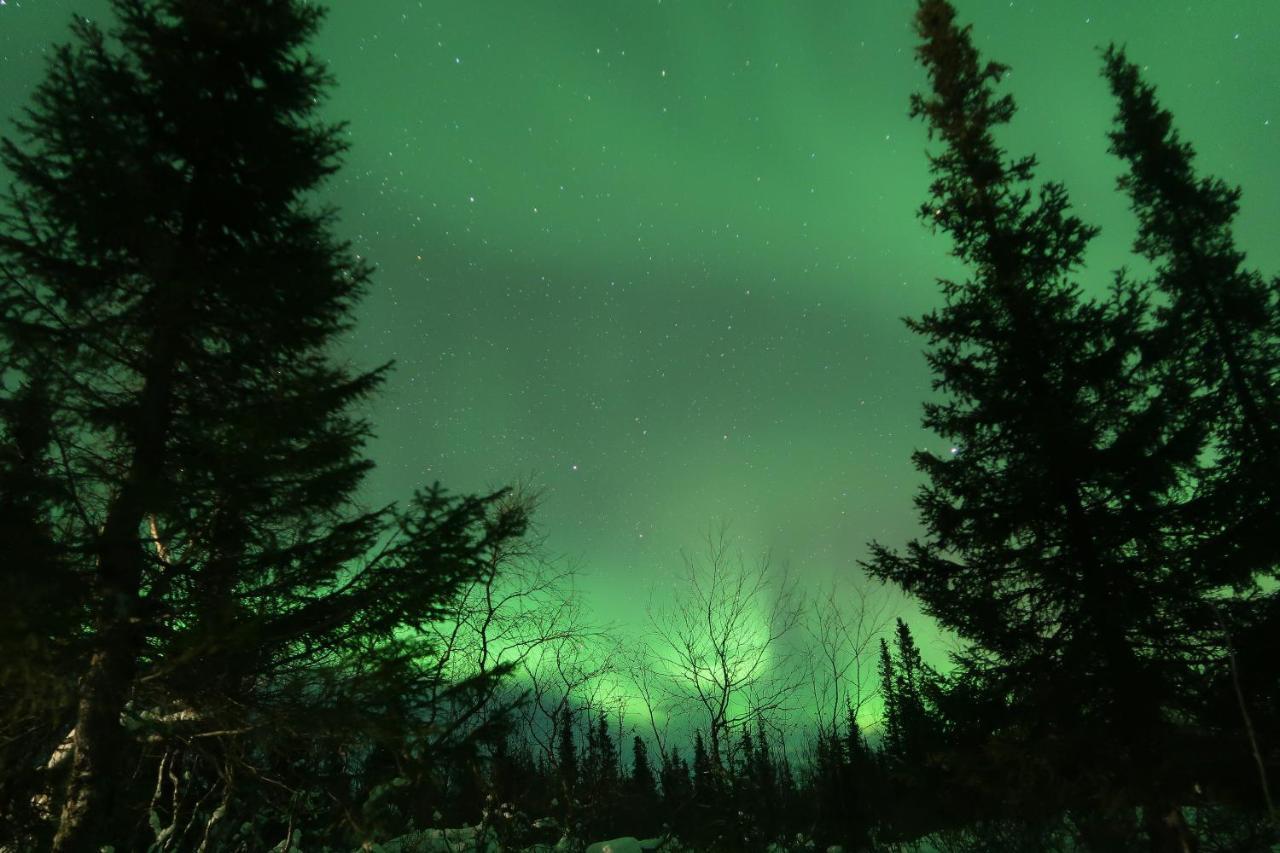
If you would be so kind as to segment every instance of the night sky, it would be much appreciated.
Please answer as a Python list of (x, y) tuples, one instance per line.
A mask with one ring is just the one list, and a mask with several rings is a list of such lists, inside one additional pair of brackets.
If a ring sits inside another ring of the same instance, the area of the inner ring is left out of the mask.
[[(919, 427), (920, 403), (930, 392), (921, 344), (899, 322), (938, 303), (934, 277), (957, 273), (942, 243), (914, 218), (927, 186), (924, 128), (907, 117), (907, 96), (924, 82), (913, 60), (908, 0), (465, 0), (461, 2), (337, 1), (315, 48), (339, 81), (324, 114), (350, 121), (351, 151), (322, 198), (342, 210), (341, 233), (380, 268), (348, 352), (362, 364), (396, 359), (397, 371), (370, 413), (379, 434), (369, 450), (379, 466), (364, 495), (372, 505), (401, 497), (434, 480), (463, 492), (530, 478), (546, 492), (539, 521), (551, 550), (576, 563), (591, 612), (626, 636), (650, 587), (680, 569), (680, 548), (693, 548), (710, 525), (726, 520), (749, 557), (767, 548), (814, 587), (834, 574), (851, 581), (869, 538), (900, 546), (914, 533), (912, 449), (949, 450)], [(1065, 180), (1085, 219), (1103, 227), (1082, 282), (1099, 294), (1126, 257), (1133, 222), (1113, 187), (1118, 165), (1105, 152), (1111, 112), (1097, 49), (1111, 40), (1126, 44), (1200, 153), (1200, 168), (1246, 187), (1236, 235), (1255, 267), (1280, 271), (1280, 4), (1270, 0), (1083, 2), (959, 0), (987, 56), (1013, 65), (1009, 83), (1022, 108), (1005, 140), (1013, 152), (1040, 155), (1039, 177)], [(14, 116), (42, 74), (45, 46), (64, 37), (70, 14), (103, 15), (102, 0), (0, 0), (0, 116)], [(929, 657), (939, 663), (945, 655), (933, 629), (915, 622)]]

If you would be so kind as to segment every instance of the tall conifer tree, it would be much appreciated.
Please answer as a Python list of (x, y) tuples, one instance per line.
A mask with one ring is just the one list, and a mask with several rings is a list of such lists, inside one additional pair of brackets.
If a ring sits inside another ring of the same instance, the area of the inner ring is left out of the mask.
[(1156, 267), (1153, 284), (1165, 298), (1158, 310), (1160, 345), (1169, 370), (1190, 378), (1197, 389), (1192, 401), (1194, 414), (1211, 425), (1213, 453), (1196, 507), (1202, 569), (1224, 583), (1247, 589), (1261, 576), (1274, 576), (1280, 568), (1280, 545), (1270, 529), (1280, 515), (1280, 280), (1269, 282), (1245, 264), (1245, 253), (1236, 246), (1233, 229), (1242, 191), (1219, 179), (1196, 174), (1194, 148), (1182, 140), (1173, 125), (1173, 116), (1159, 105), (1154, 87), (1143, 81), (1139, 68), (1114, 46), (1105, 53), (1105, 74), (1118, 104), (1110, 151), (1122, 159), (1127, 171), (1118, 181), (1138, 218), (1138, 237), (1133, 248)]
[(1210, 722), (1234, 720), (1235, 727), (1247, 729), (1236, 742), (1248, 741), (1265, 791), (1268, 787), (1263, 751), (1247, 706), (1252, 705), (1261, 727), (1273, 732), (1280, 723), (1280, 667), (1273, 648), (1280, 628), (1280, 595), (1273, 582), (1280, 574), (1280, 541), (1273, 532), (1280, 515), (1280, 277), (1269, 282), (1245, 264), (1245, 253), (1237, 247), (1233, 228), (1242, 193), (1219, 178), (1198, 176), (1194, 148), (1180, 137), (1170, 112), (1160, 107), (1156, 91), (1121, 49), (1112, 46), (1105, 52), (1105, 75), (1118, 105), (1110, 149), (1127, 167), (1117, 184), (1129, 197), (1139, 225), (1134, 250), (1155, 266), (1152, 284), (1165, 297), (1157, 312), (1159, 345), (1168, 370), (1190, 378), (1195, 385), (1191, 414), (1210, 425), (1212, 444), (1196, 494), (1186, 510), (1194, 520), (1195, 536), (1186, 547), (1202, 574), (1242, 595), (1215, 599), (1205, 610), (1205, 618), (1216, 622), (1231, 655), (1218, 654), (1216, 700), (1211, 698)]
[(1245, 254), (1237, 247), (1232, 229), (1242, 191), (1216, 178), (1200, 178), (1195, 169), (1195, 150), (1175, 131), (1172, 114), (1160, 107), (1154, 87), (1142, 81), (1140, 69), (1113, 45), (1105, 54), (1105, 73), (1118, 106), (1110, 149), (1127, 167), (1118, 184), (1129, 197), (1140, 227), (1134, 249), (1157, 267), (1153, 284), (1167, 298), (1159, 309), (1160, 339), (1169, 368), (1195, 381), (1195, 413), (1212, 424), (1215, 454), (1210, 483), (1227, 536), (1215, 540), (1233, 542), (1237, 565), (1205, 567), (1247, 585), (1255, 571), (1274, 572), (1280, 564), (1280, 548), (1270, 530), (1280, 505), (1280, 390), (1280, 287), (1245, 266)]
[(1190, 781), (1178, 772), (1166, 710), (1179, 704), (1191, 675), (1187, 644), (1208, 584), (1179, 553), (1182, 490), (1204, 445), (1201, 424), (1179, 416), (1191, 394), (1186, 381), (1151, 360), (1147, 292), (1121, 275), (1104, 302), (1084, 297), (1074, 279), (1095, 230), (1070, 213), (1066, 190), (1057, 182), (1033, 186), (1035, 158), (1009, 158), (994, 136), (1016, 111), (1011, 97), (995, 91), (1007, 68), (982, 61), (946, 0), (921, 0), (916, 17), (931, 92), (912, 98), (912, 111), (944, 145), (930, 159), (934, 180), (921, 217), (953, 239), (953, 254), (973, 271), (968, 281), (941, 281), (944, 306), (908, 324), (929, 342), (928, 360), (943, 400), (925, 405), (924, 424), (948, 441), (955, 453), (918, 452), (914, 460), (928, 481), (916, 500), (927, 534), (901, 554), (876, 545), (869, 571), (916, 594), (926, 611), (971, 644), (961, 660), (1010, 711), (999, 730), (1052, 767), (1031, 796), (1099, 816), (1096, 846), (1125, 842), (1128, 810), (1139, 806), (1156, 849), (1178, 850), (1188, 834), (1178, 808), (1190, 795)]
[[(423, 703), (441, 691), (411, 638), (463, 581), (480, 573), (483, 548), (524, 529), (521, 514), (495, 512), (491, 499), (453, 500), (438, 490), (421, 493), (407, 512), (360, 509), (355, 494), (371, 463), (360, 454), (370, 427), (355, 410), (381, 383), (385, 368), (357, 371), (331, 357), (370, 278), (370, 267), (332, 234), (335, 213), (312, 204), (308, 195), (338, 168), (344, 130), (315, 116), (330, 77), (305, 47), (323, 18), (321, 6), (298, 1), (112, 0), (113, 31), (77, 17), (73, 43), (57, 48), (18, 132), (0, 151), (14, 182), (0, 217), (0, 327), (8, 380), (43, 394), (42, 436), (18, 448), (30, 473), (38, 454), (57, 449), (56, 489), (40, 496), (51, 475), (19, 483), (24, 467), (2, 463), (25, 517), (28, 557), (5, 570), (31, 590), (65, 582), (73, 650), (60, 649), (49, 627), (28, 622), (24, 635), (43, 644), (41, 654), (75, 659), (69, 770), (54, 847), (63, 852), (142, 844), (132, 834), (147, 803), (127, 781), (141, 759), (174, 809), (152, 815), (174, 833), (194, 824), (211, 845), (280, 794), (262, 778), (295, 771), (304, 790), (285, 804), (329, 797), (303, 767), (331, 766), (334, 750), (382, 738), (403, 755), (426, 756), (431, 738), (449, 736), (452, 722), (427, 731)], [(6, 412), (21, 404), (23, 390), (4, 393)], [(39, 550), (52, 532), (55, 554)]]
[(878, 673), (880, 681), (880, 692), (883, 709), (882, 718), (882, 752), (895, 763), (902, 752), (904, 740), (894, 664), (887, 641), (883, 638), (879, 638)]
[[(658, 801), (657, 780), (648, 756), (648, 750), (644, 740), (638, 735), (633, 737), (632, 748), (632, 766), (624, 781), (625, 797), (625, 816), (628, 823), (628, 831), (645, 834), (649, 834), (658, 824)], [(664, 763), (663, 774), (667, 772)]]
[(649, 761), (647, 748), (643, 739), (637, 735), (633, 739), (633, 755), (632, 770), (628, 782), (633, 793), (648, 803), (656, 801), (657, 790), (653, 770)]
[(673, 813), (684, 808), (690, 800), (691, 782), (688, 763), (680, 756), (679, 747), (673, 747), (671, 751), (664, 754), (659, 775), (663, 805), (666, 810)]
[(571, 805), (578, 789), (580, 772), (574, 728), (574, 712), (566, 706), (558, 717), (558, 767), (561, 787), (566, 799), (566, 809)]
[(694, 804), (705, 810), (712, 811), (717, 808), (719, 803), (717, 779), (712, 762), (700, 730), (695, 730), (694, 755), (692, 771), (692, 791)]

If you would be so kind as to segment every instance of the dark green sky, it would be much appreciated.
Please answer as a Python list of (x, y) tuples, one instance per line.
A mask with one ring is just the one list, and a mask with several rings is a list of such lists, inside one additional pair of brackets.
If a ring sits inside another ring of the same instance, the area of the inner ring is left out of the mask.
[[(928, 381), (920, 347), (898, 320), (935, 304), (934, 276), (952, 272), (945, 250), (913, 217), (927, 186), (924, 129), (906, 117), (907, 96), (923, 79), (913, 62), (908, 0), (466, 0), (462, 2), (338, 1), (316, 48), (339, 80), (326, 114), (351, 121), (348, 165), (324, 195), (343, 210), (343, 230), (380, 268), (351, 347), (361, 361), (398, 360), (398, 370), (372, 413), (378, 428), (370, 501), (402, 497), (431, 479), (468, 491), (530, 475), (547, 490), (541, 520), (551, 548), (580, 563), (583, 589), (600, 620), (627, 620), (652, 583), (679, 568), (679, 554), (716, 520), (728, 520), (749, 554), (765, 547), (815, 583), (835, 572), (851, 579), (868, 538), (900, 545), (914, 532), (912, 448), (948, 449), (917, 426)], [(1200, 152), (1202, 166), (1246, 188), (1238, 235), (1252, 262), (1270, 273), (1280, 268), (1280, 69), (1280, 5), (1270, 0), (1113, 0), (1107, 2), (963, 0), (958, 5), (990, 56), (1014, 66), (1010, 84), (1022, 109), (1007, 140), (1014, 151), (1041, 155), (1040, 177), (1065, 180), (1086, 219), (1103, 226), (1085, 281), (1099, 289), (1126, 258), (1131, 219), (1112, 189), (1117, 166), (1104, 152), (1110, 113), (1096, 49), (1110, 40), (1126, 43)], [(63, 36), (70, 13), (102, 15), (102, 0), (0, 0), (0, 115), (12, 116), (41, 74), (44, 47)]]

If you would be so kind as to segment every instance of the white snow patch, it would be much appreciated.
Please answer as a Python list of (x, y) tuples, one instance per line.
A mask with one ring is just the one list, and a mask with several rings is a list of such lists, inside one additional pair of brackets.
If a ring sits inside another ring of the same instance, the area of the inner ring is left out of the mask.
[[(481, 825), (444, 829), (427, 829), (399, 837), (372, 847), (373, 853), (504, 853), (496, 837), (486, 832)], [(586, 853), (645, 853), (663, 850), (673, 853), (679, 853), (681, 847), (669, 838), (649, 838), (641, 840), (628, 836), (593, 843), (586, 847)], [(511, 853), (572, 853), (573, 848), (582, 849), (567, 838), (562, 838), (553, 845), (537, 844)]]
[(606, 841), (592, 843), (586, 849), (586, 853), (641, 853), (645, 849), (635, 837), (626, 836)]

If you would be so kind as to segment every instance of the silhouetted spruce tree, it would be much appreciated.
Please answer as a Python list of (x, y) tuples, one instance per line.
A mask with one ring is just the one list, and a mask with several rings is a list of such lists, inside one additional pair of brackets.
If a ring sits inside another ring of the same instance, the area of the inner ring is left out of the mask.
[(815, 841), (824, 845), (836, 844), (841, 840), (844, 833), (846, 797), (846, 779), (842, 743), (830, 732), (819, 729), (814, 744), (812, 777), (809, 783), (812, 791), (813, 822)]
[(797, 788), (789, 757), (785, 749), (780, 748), (777, 766), (777, 781), (778, 802), (777, 810), (782, 824), (789, 824), (794, 814), (798, 812), (797, 793)]
[(597, 782), (604, 794), (616, 796), (620, 780), (620, 755), (618, 747), (610, 732), (608, 720), (602, 711), (596, 720)]
[(626, 811), (629, 826), (626, 831), (641, 835), (648, 835), (657, 830), (660, 825), (658, 818), (658, 799), (657, 782), (648, 757), (646, 744), (640, 736), (634, 736), (632, 747), (632, 769), (626, 780)]
[(741, 801), (749, 802), (754, 799), (756, 791), (756, 783), (758, 775), (757, 755), (754, 740), (745, 720), (741, 728), (736, 752), (733, 779), (735, 790), (735, 795)]
[(852, 703), (846, 701), (845, 753), (848, 757), (850, 765), (855, 771), (860, 771), (866, 763), (872, 760), (871, 752), (856, 717)]
[(932, 92), (912, 97), (912, 111), (944, 145), (930, 160), (934, 180), (921, 217), (952, 237), (954, 255), (974, 271), (968, 281), (941, 281), (945, 306), (908, 324), (929, 341), (928, 360), (943, 401), (926, 404), (924, 424), (948, 441), (955, 453), (917, 452), (914, 462), (929, 480), (916, 500), (927, 535), (900, 555), (876, 544), (869, 571), (917, 595), (927, 612), (971, 643), (959, 662), (1009, 709), (997, 726), (1002, 737), (1018, 746), (1005, 754), (1023, 765), (1018, 789), (1029, 807), (1071, 808), (1094, 816), (1092, 847), (1127, 843), (1133, 807), (1141, 808), (1154, 849), (1177, 849), (1189, 836), (1179, 808), (1194, 796), (1176, 744), (1179, 734), (1165, 713), (1186, 700), (1204, 597), (1212, 585), (1178, 549), (1187, 533), (1180, 503), (1204, 444), (1204, 427), (1187, 413), (1188, 379), (1165, 369), (1151, 351), (1147, 291), (1119, 275), (1106, 301), (1085, 299), (1073, 279), (1095, 230), (1069, 213), (1066, 190), (1054, 182), (1032, 189), (1035, 158), (1008, 159), (993, 134), (1015, 114), (1012, 97), (995, 93), (1006, 67), (982, 61), (946, 0), (921, 0), (916, 21)]
[(725, 792), (722, 786), (722, 770), (717, 768), (700, 730), (695, 730), (694, 755), (692, 770), (691, 812), (688, 816), (687, 825), (690, 829), (689, 841), (697, 847), (710, 847), (721, 842), (725, 824), (724, 820)]
[(757, 816), (765, 839), (775, 839), (781, 830), (781, 814), (776, 762), (773, 747), (767, 732), (763, 715), (757, 715), (756, 722), (755, 757), (756, 757), (754, 779), (755, 783)]
[[(872, 815), (867, 797), (876, 783), (888, 784), (888, 780), (879, 780), (872, 775), (872, 760), (855, 728), (853, 738), (849, 732), (819, 730), (815, 744), (813, 777), (814, 839), (820, 845), (839, 845), (861, 850), (869, 846)], [(886, 793), (885, 802), (892, 804), (895, 797), (920, 796), (895, 779), (892, 790)]]
[(559, 814), (558, 804), (562, 798), (557, 768), (544, 751), (539, 750), (535, 761), (533, 761), (535, 781), (529, 796), (529, 812), (530, 816), (551, 817)]
[(1192, 403), (1199, 417), (1212, 425), (1213, 455), (1200, 508), (1210, 514), (1200, 519), (1200, 531), (1206, 543), (1200, 556), (1202, 567), (1226, 582), (1249, 586), (1258, 573), (1273, 576), (1280, 566), (1280, 546), (1269, 530), (1280, 514), (1280, 280), (1267, 283), (1258, 272), (1245, 268), (1245, 255), (1235, 244), (1233, 225), (1242, 192), (1217, 178), (1199, 178), (1194, 167), (1195, 150), (1179, 138), (1170, 113), (1160, 108), (1154, 88), (1142, 80), (1140, 70), (1114, 45), (1105, 53), (1105, 74), (1118, 104), (1110, 151), (1122, 159), (1128, 171), (1117, 181), (1131, 201), (1139, 227), (1134, 249), (1156, 266), (1153, 284), (1167, 299), (1158, 309), (1158, 339), (1169, 370), (1187, 377), (1196, 387)]
[(663, 811), (669, 815), (675, 815), (684, 811), (692, 797), (692, 785), (688, 763), (680, 756), (679, 747), (673, 747), (671, 751), (664, 755), (659, 774)]
[(509, 735), (498, 740), (492, 752), (489, 763), (489, 786), (499, 803), (515, 803), (528, 808), (531, 791), (535, 788), (537, 769), (534, 765), (532, 753), (528, 743)]
[[(360, 454), (370, 428), (355, 410), (378, 387), (386, 370), (354, 371), (330, 356), (369, 281), (370, 268), (331, 233), (335, 212), (311, 205), (307, 195), (337, 169), (344, 131), (315, 117), (330, 78), (305, 48), (323, 16), (321, 6), (296, 0), (266, 0), (248, 5), (227, 0), (113, 0), (114, 31), (77, 17), (73, 43), (53, 50), (46, 78), (1, 155), (14, 180), (0, 217), (0, 342), (10, 387), (39, 389), (46, 404), (21, 430), (43, 430), (49, 438), (18, 442), (19, 465), (6, 468), (27, 557), (4, 571), (31, 603), (61, 587), (62, 604), (16, 627), (73, 695), (60, 714), (71, 732), (54, 850), (147, 847), (147, 809), (170, 845), (238, 843), (266, 849), (295, 825), (359, 834), (358, 807), (330, 799), (342, 787), (316, 775), (339, 752), (358, 763), (376, 741), (425, 763), (453, 725), (422, 726), (443, 686), (414, 638), (463, 581), (480, 574), (483, 548), (524, 530), (519, 514), (492, 515), (493, 500), (422, 491), (405, 512), (360, 509), (355, 494), (371, 463)], [(26, 654), (6, 632), (0, 659)], [(4, 391), (5, 408), (21, 407), (24, 391)], [(489, 675), (454, 691), (483, 690)], [(57, 469), (40, 468), (56, 448)]]
[[(1280, 570), (1280, 545), (1271, 531), (1280, 515), (1280, 328), (1280, 277), (1269, 282), (1246, 266), (1244, 252), (1236, 247), (1233, 226), (1242, 192), (1219, 179), (1196, 175), (1194, 148), (1179, 138), (1170, 113), (1160, 107), (1154, 89), (1122, 51), (1112, 46), (1105, 55), (1105, 73), (1119, 106), (1110, 150), (1124, 161), (1128, 171), (1118, 180), (1138, 217), (1139, 233), (1134, 249), (1157, 266), (1153, 283), (1167, 298), (1159, 310), (1161, 341), (1171, 370), (1194, 377), (1198, 393), (1192, 404), (1213, 429), (1213, 456), (1194, 507), (1197, 519), (1196, 562), (1223, 584), (1254, 592), (1260, 579), (1275, 578)], [(1265, 760), (1257, 732), (1280, 732), (1280, 666), (1274, 653), (1274, 639), (1280, 632), (1280, 597), (1273, 584), (1262, 594), (1217, 604), (1215, 617), (1235, 655), (1234, 667), (1224, 654), (1219, 656), (1217, 688), (1210, 700), (1210, 723), (1236, 729), (1236, 743), (1248, 743), (1256, 761)], [(1255, 716), (1243, 726), (1240, 704)], [(1247, 775), (1228, 769), (1222, 782)]]
[(692, 781), (694, 803), (705, 810), (710, 809), (716, 801), (715, 779), (711, 765), (711, 761), (699, 729), (695, 733), (693, 770)]
[(656, 797), (656, 784), (652, 768), (648, 759), (647, 748), (642, 738), (636, 735), (633, 739), (633, 754), (632, 771), (629, 778), (629, 783), (632, 791), (646, 798)]
[(758, 785), (759, 770), (757, 749), (748, 725), (744, 720), (739, 733), (738, 741), (728, 775), (729, 788), (726, 792), (727, 804), (736, 842), (746, 849), (764, 847), (764, 831), (761, 812), (762, 802)]
[[(941, 790), (947, 783), (938, 773), (938, 751), (942, 745), (940, 722), (937, 718), (936, 707), (941, 691), (941, 681), (936, 672), (925, 664), (908, 625), (897, 618), (894, 636), (894, 653), (883, 638), (880, 644), (880, 663), (881, 692), (884, 699), (884, 734), (879, 757), (888, 773), (883, 782), (893, 792), (882, 798), (887, 805), (883, 817), (898, 837), (911, 838), (943, 823), (953, 823), (957, 817), (941, 812)], [(874, 769), (864, 746), (859, 748), (860, 732), (855, 739), (856, 721), (849, 717), (844, 742), (849, 777)], [(853, 801), (855, 782), (849, 781), (848, 796), (842, 808), (851, 812), (863, 808)]]
[(898, 689), (894, 665), (887, 641), (883, 637), (879, 639), (878, 671), (883, 710), (882, 715), (883, 735), (881, 745), (881, 751), (891, 764), (897, 764), (904, 750), (904, 736), (902, 728), (902, 715), (899, 710)]
[(938, 744), (929, 701), (937, 692), (937, 674), (924, 664), (920, 651), (906, 622), (899, 618), (896, 622), (895, 639), (897, 658), (894, 668), (894, 708), (899, 720), (896, 727), (900, 734), (900, 759), (914, 768), (923, 768), (930, 760), (932, 751)]
[(616, 827), (619, 799), (621, 793), (619, 773), (619, 753), (610, 733), (607, 719), (602, 711), (594, 721), (589, 723), (587, 748), (581, 768), (582, 788), (582, 798), (587, 801), (585, 829), (592, 835), (608, 834)]
[(570, 809), (577, 796), (580, 776), (580, 772), (574, 728), (574, 712), (566, 706), (559, 716), (558, 723), (558, 740), (557, 763), (560, 787), (563, 794), (565, 809)]
[(883, 786), (874, 757), (865, 740), (851, 704), (847, 706), (844, 746), (846, 772), (845, 829), (842, 841), (855, 850), (870, 849), (873, 826), (877, 813), (877, 797)]
[(589, 711), (586, 715), (586, 739), (585, 748), (581, 757), (579, 773), (582, 788), (586, 796), (595, 798), (601, 777), (601, 761), (598, 728), (595, 720), (591, 719)]

